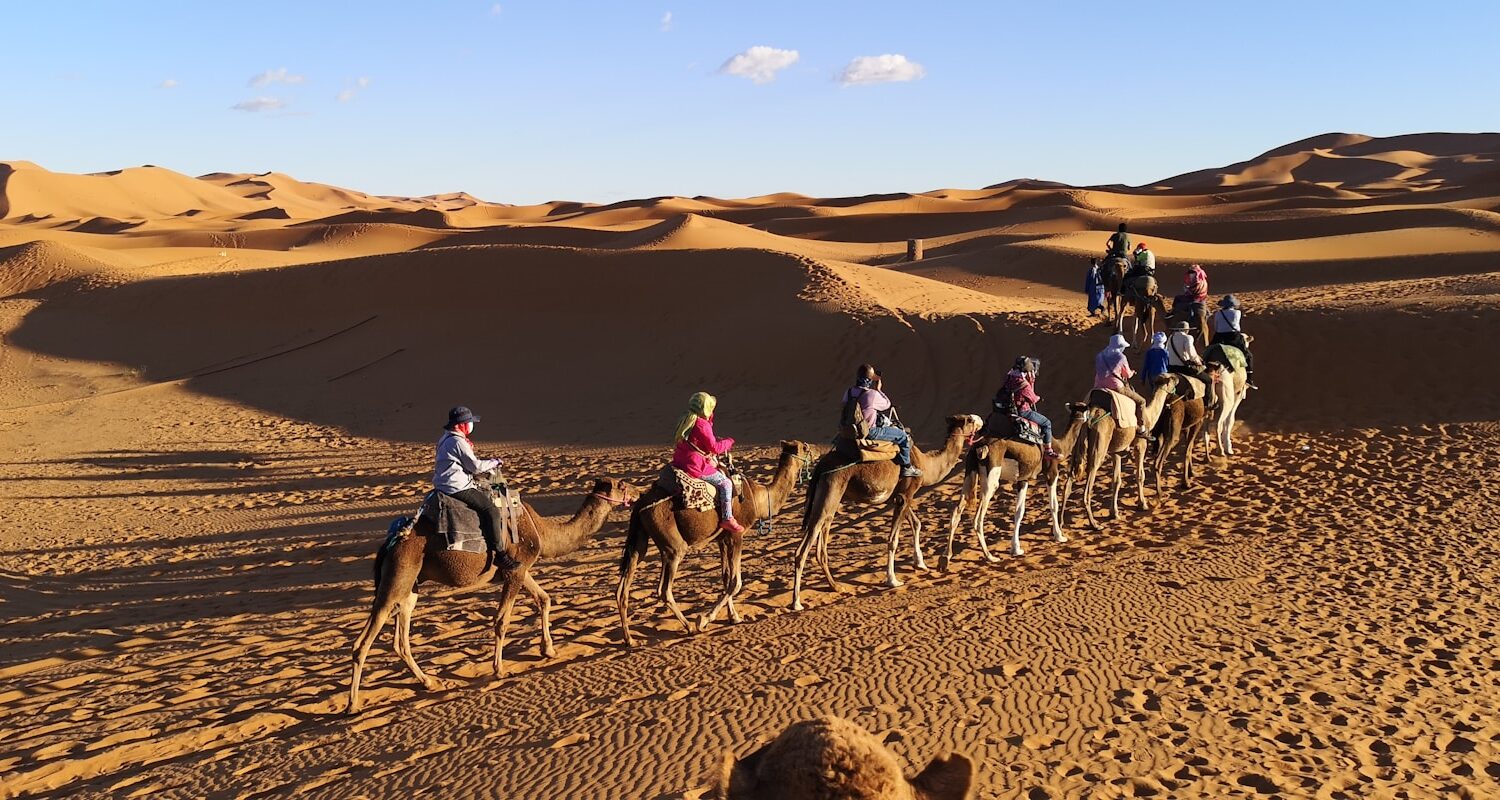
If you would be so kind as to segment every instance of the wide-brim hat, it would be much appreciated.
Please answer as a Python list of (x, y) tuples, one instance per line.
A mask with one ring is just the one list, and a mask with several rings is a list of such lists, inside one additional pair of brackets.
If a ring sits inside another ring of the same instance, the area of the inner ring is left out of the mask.
[(1187, 331), (1191, 329), (1187, 321), (1183, 320), (1179, 320), (1170, 325), (1169, 330), (1174, 331)]
[(457, 406), (450, 409), (448, 416), (448, 421), (445, 427), (450, 427), (468, 422), (477, 422), (481, 421), (481, 417), (473, 413), (471, 409), (465, 406)]

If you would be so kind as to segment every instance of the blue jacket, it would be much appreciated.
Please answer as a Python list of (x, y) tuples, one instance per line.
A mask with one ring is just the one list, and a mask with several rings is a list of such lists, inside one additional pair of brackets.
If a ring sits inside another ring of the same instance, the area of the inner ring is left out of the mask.
[(1169, 360), (1169, 355), (1166, 348), (1154, 347), (1147, 350), (1142, 372), (1148, 382), (1153, 381), (1157, 376), (1168, 372)]

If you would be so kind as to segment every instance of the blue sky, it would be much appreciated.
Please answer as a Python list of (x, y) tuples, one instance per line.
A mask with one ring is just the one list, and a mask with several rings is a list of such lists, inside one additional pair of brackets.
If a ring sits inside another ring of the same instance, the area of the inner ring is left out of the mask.
[[(7, 42), (0, 50), (0, 160), (27, 159), (57, 171), (91, 172), (149, 163), (189, 173), (276, 171), (374, 193), (414, 195), (461, 190), (498, 202), (602, 201), (670, 194), (734, 197), (784, 191), (826, 196), (988, 185), (1019, 176), (1086, 183), (1142, 183), (1176, 173), (1238, 161), (1293, 140), (1333, 130), (1372, 134), (1500, 130), (1499, 2), (1382, 3), (1044, 2), (570, 2), (66, 2), (16, 3), (6, 10)], [(854, 72), (871, 82), (840, 82), (856, 58), (901, 55)], [(739, 53), (746, 68), (723, 69)]]

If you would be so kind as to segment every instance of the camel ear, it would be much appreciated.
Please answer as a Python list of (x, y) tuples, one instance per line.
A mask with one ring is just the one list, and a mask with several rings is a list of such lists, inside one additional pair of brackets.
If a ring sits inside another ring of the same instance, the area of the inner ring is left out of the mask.
[(934, 758), (923, 771), (910, 781), (918, 800), (967, 800), (973, 796), (974, 770), (973, 762), (963, 754), (944, 754)]

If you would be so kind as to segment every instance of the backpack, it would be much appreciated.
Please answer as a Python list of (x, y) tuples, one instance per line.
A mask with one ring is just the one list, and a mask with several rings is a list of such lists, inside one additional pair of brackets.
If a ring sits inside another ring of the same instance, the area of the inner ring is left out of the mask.
[(865, 419), (860, 400), (866, 390), (861, 388), (857, 393), (851, 393), (846, 400), (840, 413), (838, 431), (839, 438), (843, 438), (856, 440), (866, 438), (870, 429)]

